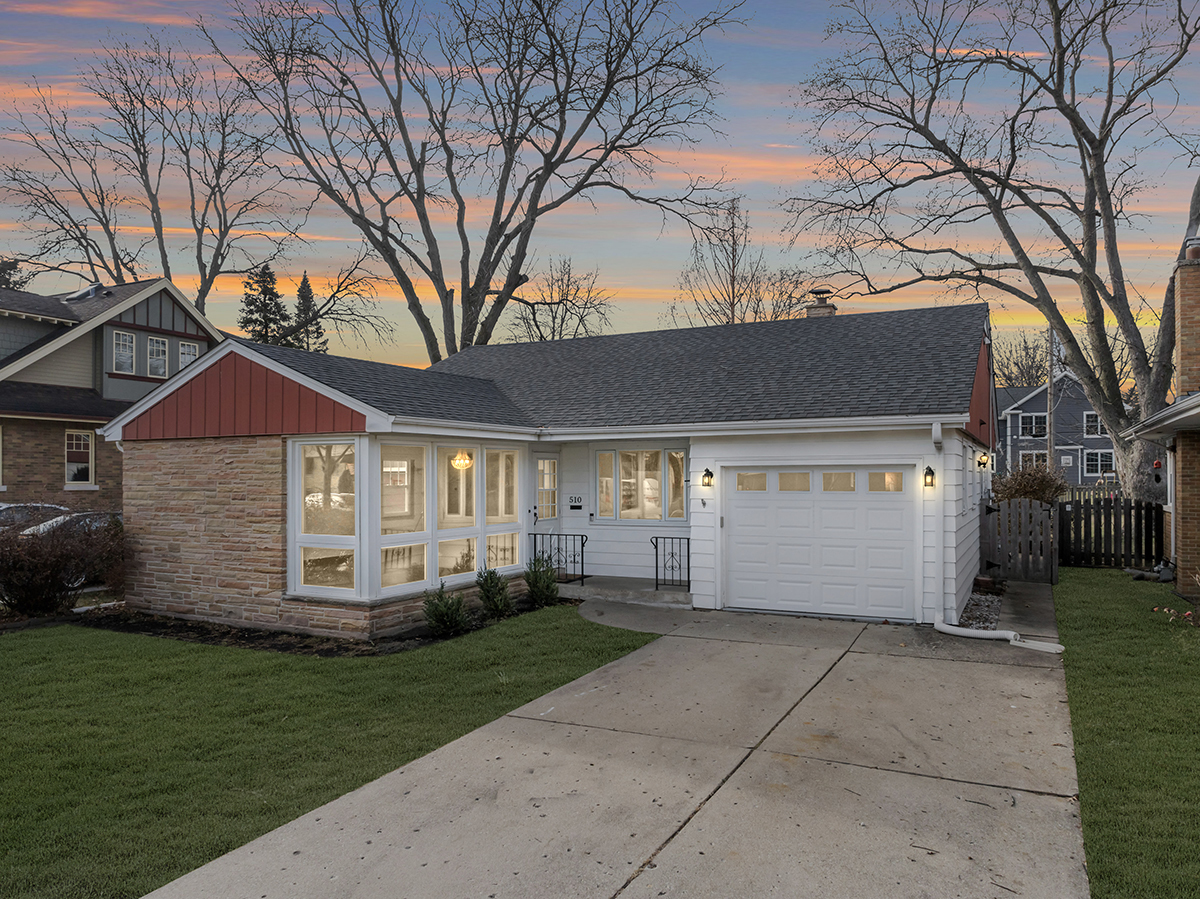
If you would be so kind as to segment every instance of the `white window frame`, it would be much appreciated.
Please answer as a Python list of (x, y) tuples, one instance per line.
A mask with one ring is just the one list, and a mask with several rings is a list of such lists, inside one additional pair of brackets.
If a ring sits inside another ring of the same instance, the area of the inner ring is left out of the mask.
[[(178, 370), (182, 370), (199, 359), (199, 344), (194, 342), (180, 341), (178, 347)], [(184, 347), (190, 348), (192, 352), (188, 355), (192, 356), (188, 361), (184, 362)]]
[[(558, 457), (537, 457), (535, 461), (535, 506), (538, 520), (556, 520), (559, 516)], [(543, 463), (553, 467), (548, 471), (543, 471)], [(551, 481), (550, 486), (544, 486), (547, 476)]]
[[(1049, 456), (1047, 450), (1022, 450), (1020, 453), (1020, 467), (1023, 468), (1028, 464), (1036, 465), (1040, 464), (1044, 464), (1048, 465)], [(1037, 457), (1043, 457), (1040, 462)]]
[[(63, 458), (64, 466), (64, 487), (68, 490), (83, 490), (96, 489), (95, 453), (96, 436), (94, 431), (79, 429), (66, 429), (64, 436), (64, 454)], [(70, 464), (77, 464), (69, 461), (68, 456), (72, 451), (78, 452), (78, 449), (72, 450), (70, 443), (72, 436), (81, 436), (86, 438), (88, 455), (88, 480), (71, 480), (67, 469)]]
[[(689, 451), (686, 446), (669, 445), (612, 447), (608, 446), (594, 448), (592, 454), (592, 487), (596, 490), (595, 522), (639, 526), (657, 526), (686, 524), (689, 520)], [(621, 462), (620, 455), (623, 451), (637, 453), (658, 452), (660, 457), (660, 483), (659, 488), (661, 517), (644, 519), (621, 518)], [(669, 453), (681, 453), (684, 478), (683, 485), (683, 517), (669, 517), (670, 507), (670, 495), (668, 484), (670, 470)], [(610, 452), (613, 456), (612, 515), (601, 515), (599, 508), (600, 493), (599, 476), (599, 455)]]
[(1083, 413), (1084, 427), (1084, 435), (1088, 437), (1108, 437), (1109, 435), (1103, 422), (1098, 413), (1091, 411), (1086, 411)]
[[(113, 329), (113, 373), (132, 375), (136, 373), (136, 335), (130, 332)], [(126, 372), (118, 366), (118, 359), (121, 354), (118, 348), (126, 337), (129, 343), (128, 360), (129, 368)]]
[[(1020, 437), (1025, 438), (1043, 438), (1047, 437), (1048, 419), (1047, 413), (1021, 413), (1020, 418)], [(1029, 420), (1029, 425), (1027, 429), (1027, 420)]]
[[(1088, 477), (1103, 477), (1110, 474), (1115, 474), (1115, 459), (1114, 450), (1086, 450), (1084, 456), (1084, 474)], [(1102, 465), (1104, 455), (1108, 457), (1110, 467), (1106, 469)]]
[[(169, 340), (165, 338), (152, 336), (147, 338), (147, 376), (154, 378), (165, 379), (169, 376)], [(156, 374), (153, 370), (153, 362), (161, 357), (163, 374)], [(161, 348), (161, 353), (155, 351)]]
[[(367, 503), (362, 501), (363, 469), (361, 460), (368, 458), (368, 439), (362, 436), (324, 434), (301, 438), (294, 438), (289, 441), (287, 458), (288, 522), (288, 590), (293, 595), (347, 599), (366, 598), (370, 587), (365, 579), (368, 569), (364, 551), (371, 545), (378, 546), (378, 541), (364, 541)], [(354, 488), (355, 498), (355, 534), (351, 536), (303, 534), (302, 519), (304, 505), (303, 488), (303, 446), (353, 444), (355, 456)], [(330, 549), (352, 549), (354, 556), (354, 588), (311, 586), (303, 584), (303, 548)], [(380, 578), (376, 567), (375, 579)]]

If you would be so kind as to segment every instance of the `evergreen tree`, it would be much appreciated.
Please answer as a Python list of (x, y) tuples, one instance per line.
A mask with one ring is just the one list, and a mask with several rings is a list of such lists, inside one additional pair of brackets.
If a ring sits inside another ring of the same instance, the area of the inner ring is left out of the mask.
[(250, 339), (259, 343), (292, 345), (291, 340), (280, 340), (278, 334), (291, 325), (291, 317), (276, 286), (276, 277), (269, 265), (264, 263), (243, 281), (244, 295), (238, 325)]
[(298, 289), (295, 322), (302, 323), (311, 319), (310, 323), (290, 337), (290, 345), (305, 350), (322, 353), (328, 353), (328, 340), (325, 336), (324, 329), (317, 314), (317, 306), (312, 288), (305, 272)]
[(24, 290), (32, 277), (32, 273), (24, 274), (20, 272), (20, 263), (16, 260), (0, 259), (0, 288), (15, 290)]

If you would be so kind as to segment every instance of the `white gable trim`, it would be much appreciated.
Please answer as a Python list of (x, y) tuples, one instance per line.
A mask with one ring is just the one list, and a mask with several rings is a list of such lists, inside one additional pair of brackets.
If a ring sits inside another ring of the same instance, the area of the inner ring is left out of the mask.
[(161, 278), (110, 309), (106, 315), (98, 315), (91, 319), (76, 325), (53, 341), (0, 369), (0, 380), (6, 379), (84, 335), (110, 322), (116, 317), (158, 292), (165, 290), (200, 324), (213, 342), (220, 345), (225, 338), (194, 306), (171, 281), (165, 278)]
[[(1001, 413), (1003, 417), (1018, 411), (1022, 405), (1046, 390), (1046, 384), (1042, 384), (1023, 397), (1018, 401), (1012, 404)], [(1055, 383), (1066, 377), (1079, 382), (1078, 377), (1068, 370), (1064, 370), (1054, 377)]]
[(391, 431), (392, 416), (277, 362), (235, 340), (224, 340), (217, 348), (209, 352), (148, 394), (100, 430), (107, 440), (121, 441), (124, 426), (183, 385), (230, 354), (238, 354), (284, 377), (365, 415), (367, 432)]

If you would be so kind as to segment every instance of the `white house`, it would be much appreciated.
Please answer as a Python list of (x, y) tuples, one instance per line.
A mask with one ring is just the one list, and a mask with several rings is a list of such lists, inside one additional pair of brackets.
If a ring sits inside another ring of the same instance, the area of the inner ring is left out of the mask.
[(113, 421), (103, 433), (124, 448), (126, 530), (134, 553), (126, 601), (156, 612), (254, 625), (369, 638), (398, 632), (419, 620), (423, 590), (471, 584), (480, 566), (518, 574), (530, 558), (536, 535), (560, 535), (540, 544), (583, 554), (584, 574), (655, 578), (653, 538), (676, 538), (690, 564), (690, 600), (697, 609), (737, 608), (910, 622), (956, 621), (979, 571), (979, 506), (987, 487), (994, 414), (987, 306), (970, 305), (469, 348), (425, 371), (229, 340)]

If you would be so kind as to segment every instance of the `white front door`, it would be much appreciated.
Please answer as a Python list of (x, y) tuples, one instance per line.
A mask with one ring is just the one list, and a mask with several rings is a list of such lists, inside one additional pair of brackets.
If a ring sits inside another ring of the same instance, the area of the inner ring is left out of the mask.
[(762, 467), (724, 468), (721, 479), (724, 485), (724, 606), (736, 608), (909, 621), (914, 619), (919, 532), (914, 507), (918, 489), (915, 468), (902, 466), (890, 469), (859, 467)]

